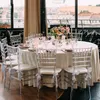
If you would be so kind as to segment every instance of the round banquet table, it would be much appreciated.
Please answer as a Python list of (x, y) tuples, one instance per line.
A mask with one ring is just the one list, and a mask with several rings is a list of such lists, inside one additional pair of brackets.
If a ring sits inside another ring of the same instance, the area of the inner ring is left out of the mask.
[[(77, 41), (74, 45), (70, 44), (63, 43), (60, 45), (56, 46), (52, 44), (53, 43), (49, 41), (45, 43), (40, 43), (37, 48), (41, 48), (52, 49), (50, 48), (55, 49), (57, 49), (57, 54), (56, 58), (57, 56), (56, 61), (57, 61), (56, 63), (57, 67), (59, 67), (63, 69), (69, 66), (69, 64), (70, 66), (72, 62), (70, 61), (71, 57), (70, 59), (71, 55), (70, 57), (71, 54), (69, 52), (68, 56), (70, 56), (66, 58), (65, 53), (62, 51), (65, 49), (84, 48), (92, 48), (92, 67), (91, 65), (92, 69), (92, 85), (94, 82), (98, 82), (98, 79), (100, 79), (100, 73), (99, 69), (100, 71), (99, 64), (99, 50), (97, 45), (89, 42), (81, 41)], [(36, 54), (34, 48), (31, 47), (27, 49), (20, 49), (20, 57), (22, 61), (22, 63), (27, 64), (29, 64), (35, 67), (36, 67), (36, 59), (35, 61)], [(60, 77), (59, 87), (63, 89), (65, 89), (69, 86), (68, 85), (65, 81), (64, 83), (64, 79), (66, 75), (67, 74), (63, 71), (62, 70)], [(43, 81), (46, 83), (48, 81), (50, 81), (53, 85), (53, 80), (51, 80), (51, 76), (47, 76), (49, 77), (45, 77)], [(28, 84), (29, 86), (33, 85), (35, 88), (36, 84), (35, 85), (36, 81), (37, 80), (33, 80), (31, 81), (27, 82), (29, 83), (25, 83), (23, 84)], [(67, 63), (66, 61), (67, 59)]]

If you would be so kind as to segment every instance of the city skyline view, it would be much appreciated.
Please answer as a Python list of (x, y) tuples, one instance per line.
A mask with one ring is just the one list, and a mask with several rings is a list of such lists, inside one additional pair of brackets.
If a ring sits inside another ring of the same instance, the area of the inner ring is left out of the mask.
[[(48, 19), (50, 23), (54, 23), (55, 24), (57, 22), (57, 23), (61, 21), (56, 21), (52, 20), (54, 19), (58, 19), (63, 20), (63, 19), (65, 20), (66, 18), (66, 21), (63, 21), (63, 23), (67, 21), (68, 22), (72, 24), (74, 24), (75, 20), (75, 0), (54, 0), (56, 1), (50, 0), (46, 0), (46, 9), (47, 13), (46, 11), (47, 21)], [(78, 0), (78, 22), (81, 23), (79, 22), (83, 21), (83, 23), (89, 23), (89, 20), (96, 20), (91, 23), (95, 23), (94, 22), (97, 24), (98, 24), (100, 19), (100, 6), (96, 6), (98, 5), (99, 5), (99, 4), (98, 0), (95, 0), (95, 4), (94, 1), (89, 1), (91, 0), (86, 1)], [(24, 0), (13, 0), (14, 6), (14, 27), (24, 27)], [(3, 0), (4, 2), (1, 7), (3, 7), (0, 10), (1, 14), (0, 15), (0, 23), (3, 24), (8, 23), (8, 25), (12, 24), (10, 23), (10, 19), (11, 17), (9, 12), (10, 10), (10, 0)], [(55, 7), (59, 7), (60, 8), (55, 8)], [(97, 23), (96, 19), (97, 20), (99, 21)], [(8, 2), (5, 2), (6, 1)], [(82, 4), (84, 5), (81, 5)], [(93, 5), (95, 6), (92, 6)]]

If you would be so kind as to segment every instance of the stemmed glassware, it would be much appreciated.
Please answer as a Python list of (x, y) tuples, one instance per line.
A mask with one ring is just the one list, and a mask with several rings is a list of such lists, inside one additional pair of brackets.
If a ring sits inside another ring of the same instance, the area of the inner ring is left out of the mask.
[(76, 38), (72, 38), (70, 42), (72, 47), (72, 49), (76, 46), (77, 42), (77, 39)]
[(54, 41), (55, 39), (55, 37), (53, 36), (51, 36), (51, 41)]
[(61, 40), (57, 40), (56, 38), (55, 43), (55, 45), (57, 50), (61, 48), (62, 44), (62, 41)]
[(48, 40), (46, 40), (44, 41), (45, 49), (48, 49), (48, 44), (51, 42)]
[(46, 37), (41, 34), (41, 36), (39, 38), (39, 44), (45, 43), (44, 42), (46, 39)]
[(29, 37), (25, 37), (25, 42), (24, 46), (29, 46), (30, 42), (28, 38)]
[(65, 35), (62, 35), (62, 42), (65, 42)]

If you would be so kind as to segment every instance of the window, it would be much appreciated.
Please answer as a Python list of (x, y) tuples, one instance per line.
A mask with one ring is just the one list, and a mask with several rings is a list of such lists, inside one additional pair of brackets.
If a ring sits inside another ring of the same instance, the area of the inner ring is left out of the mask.
[(78, 0), (78, 27), (100, 27), (100, 1), (98, 0)]
[(11, 26), (11, 19), (10, 21), (11, 17), (10, 6), (10, 0), (2, 0), (4, 1), (0, 0), (2, 3), (0, 3), (0, 28), (10, 28)]
[(24, 0), (13, 0), (14, 6), (14, 28), (23, 28), (24, 26)]
[(0, 3), (0, 28), (23, 28), (24, 26), (24, 0), (0, 0), (2, 3)]
[(46, 0), (46, 10), (47, 20), (48, 28), (49, 28), (53, 25), (70, 25), (73, 29), (75, 26), (75, 0)]

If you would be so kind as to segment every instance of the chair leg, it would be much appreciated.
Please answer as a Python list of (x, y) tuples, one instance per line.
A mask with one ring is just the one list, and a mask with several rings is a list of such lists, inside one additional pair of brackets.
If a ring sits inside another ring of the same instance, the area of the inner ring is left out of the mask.
[(10, 90), (11, 82), (11, 75), (10, 73), (9, 79), (8, 90)]
[(38, 86), (37, 92), (38, 92), (37, 96), (38, 100), (40, 100), (40, 90)]
[(89, 100), (91, 100), (91, 96), (90, 85), (89, 88)]
[(91, 94), (90, 83), (90, 79), (86, 80), (88, 81), (88, 88), (89, 96), (89, 100), (91, 100)]
[(55, 79), (55, 88), (56, 96), (56, 100), (58, 99), (58, 82), (57, 77), (53, 78)]
[(40, 91), (41, 85), (40, 87), (41, 83), (41, 76), (39, 75), (37, 75), (36, 79), (37, 77), (37, 92), (38, 92), (37, 96), (38, 100), (40, 100)]
[(86, 74), (86, 79), (85, 79), (87, 82), (88, 88), (89, 100), (91, 100), (91, 93), (90, 84), (91, 78), (91, 74), (88, 70), (87, 76)]
[(4, 88), (6, 88), (6, 70), (5, 68), (4, 75), (4, 80), (3, 78), (4, 82)]
[(4, 65), (2, 63), (1, 67), (2, 73), (2, 81), (4, 84), (4, 89), (6, 86), (6, 69)]
[(55, 90), (56, 94), (56, 100), (58, 99), (58, 89), (55, 85), (56, 90), (55, 88), (56, 92)]
[(22, 93), (22, 81), (20, 80), (19, 85), (19, 90), (20, 88), (19, 92), (21, 96)]
[(74, 83), (72, 81), (72, 84), (70, 94), (70, 100), (72, 100), (73, 94)]
[(1, 72), (2, 78), (1, 76), (1, 81), (2, 83), (4, 78), (3, 67), (2, 69), (3, 65), (2, 63), (1, 66)]
[(3, 82), (4, 78), (4, 75), (2, 71), (1, 73), (2, 77), (1, 81)]

